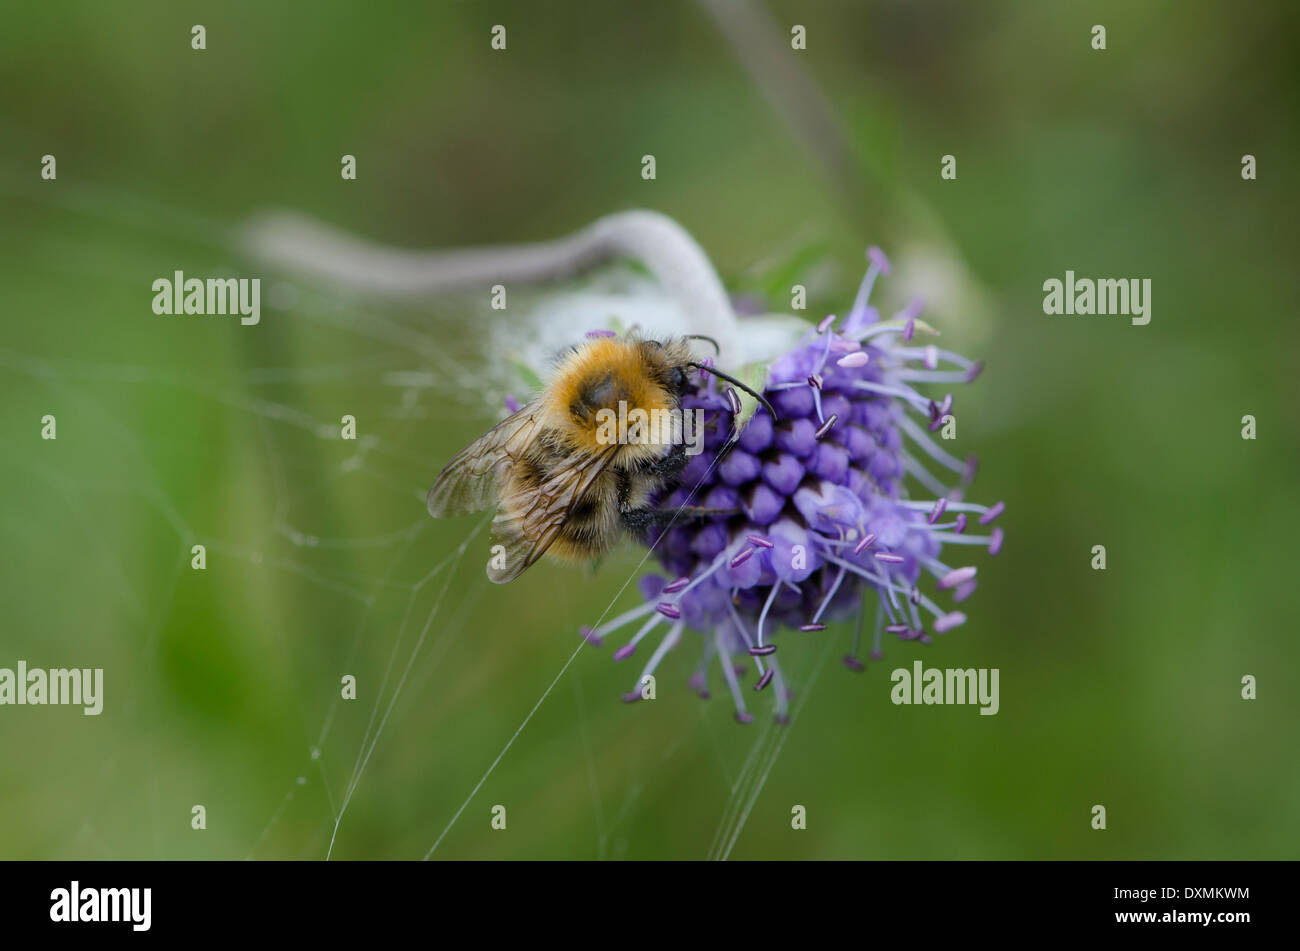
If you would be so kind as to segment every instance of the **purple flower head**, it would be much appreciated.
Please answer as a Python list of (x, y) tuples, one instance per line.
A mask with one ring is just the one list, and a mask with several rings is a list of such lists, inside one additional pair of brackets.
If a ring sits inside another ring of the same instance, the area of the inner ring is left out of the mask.
[[(708, 697), (708, 671), (714, 660), (734, 701), (737, 721), (751, 722), (740, 680), (749, 663), (755, 667), (755, 692), (771, 687), (775, 717), (785, 722), (789, 698), (773, 640), (781, 629), (816, 635), (828, 622), (867, 612), (867, 598), (874, 597), (875, 630), (869, 657), (880, 659), (884, 633), (923, 643), (966, 622), (966, 614), (952, 607), (976, 591), (976, 569), (964, 560), (949, 566), (939, 557), (945, 545), (960, 553), (980, 545), (996, 556), (1004, 541), (1000, 526), (981, 536), (966, 530), (992, 523), (1005, 508), (962, 501), (975, 466), (946, 452), (931, 434), (941, 428), (954, 400), (943, 386), (972, 381), (983, 365), (932, 345), (912, 342), (915, 334), (934, 333), (918, 320), (921, 304), (915, 300), (887, 323), (868, 302), (875, 280), (891, 270), (885, 254), (875, 247), (868, 250), (869, 267), (851, 310), (842, 321), (828, 315), (791, 350), (772, 361), (763, 393), (777, 411), (776, 420), (761, 405), (736, 439), (732, 438), (737, 400), (710, 375), (700, 372), (684, 399), (684, 408), (705, 410), (707, 451), (690, 459), (677, 490), (660, 501), (661, 507), (702, 507), (713, 514), (676, 520), (646, 537), (666, 574), (642, 578), (644, 603), (585, 635), (596, 644), (621, 628), (640, 625), (614, 656), (627, 659), (643, 639), (666, 626), (637, 680), (651, 674), (688, 628), (703, 635), (703, 657), (690, 682), (694, 691)], [(862, 671), (860, 623), (844, 665)], [(941, 385), (938, 393), (923, 395), (916, 386)], [(946, 481), (932, 474), (931, 467), (950, 471)]]

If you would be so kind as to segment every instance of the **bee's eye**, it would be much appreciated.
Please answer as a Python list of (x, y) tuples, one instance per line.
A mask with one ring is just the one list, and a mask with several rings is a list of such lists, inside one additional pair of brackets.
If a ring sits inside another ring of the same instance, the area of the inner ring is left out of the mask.
[(670, 381), (673, 388), (676, 392), (681, 393), (685, 391), (687, 380), (686, 374), (682, 368), (678, 367), (673, 367), (670, 372)]

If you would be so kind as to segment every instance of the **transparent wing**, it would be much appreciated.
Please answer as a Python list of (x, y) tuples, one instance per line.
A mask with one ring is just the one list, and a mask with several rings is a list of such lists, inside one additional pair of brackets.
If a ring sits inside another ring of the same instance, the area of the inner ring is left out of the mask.
[(499, 499), (499, 488), (504, 472), (525, 453), (534, 436), (540, 421), (539, 404), (535, 401), (524, 406), (460, 452), (446, 465), (433, 484), (427, 498), (428, 512), (436, 518), (482, 511), (494, 506)]
[(586, 494), (613, 458), (615, 447), (599, 454), (575, 455), (550, 474), (540, 486), (523, 488), (502, 498), (500, 510), (493, 521), (492, 536), (493, 556), (489, 561), (487, 572), (490, 581), (500, 584), (511, 581), (538, 560), (555, 541), (574, 507)]

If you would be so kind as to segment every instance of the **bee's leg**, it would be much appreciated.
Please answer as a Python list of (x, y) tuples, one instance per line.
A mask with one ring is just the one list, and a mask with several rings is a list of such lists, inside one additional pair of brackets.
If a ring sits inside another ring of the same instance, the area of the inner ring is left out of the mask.
[(632, 532), (639, 534), (654, 526), (661, 526), (690, 519), (741, 514), (739, 509), (722, 509), (697, 506), (684, 506), (675, 508), (661, 509), (646, 507), (625, 510), (620, 513), (625, 526)]
[(685, 444), (678, 443), (673, 445), (670, 451), (663, 457), (649, 464), (645, 469), (646, 474), (656, 476), (665, 481), (675, 481), (687, 464), (688, 458)]

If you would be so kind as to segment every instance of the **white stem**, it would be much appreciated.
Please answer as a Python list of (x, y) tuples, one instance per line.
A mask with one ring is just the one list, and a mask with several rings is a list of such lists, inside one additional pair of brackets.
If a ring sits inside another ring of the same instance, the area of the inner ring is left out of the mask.
[(241, 229), (240, 244), (257, 261), (298, 275), (363, 292), (398, 298), (425, 297), (443, 291), (504, 284), (544, 282), (569, 277), (611, 259), (630, 258), (643, 264), (679, 303), (696, 332), (714, 337), (724, 346), (737, 337), (737, 320), (722, 283), (703, 249), (679, 223), (659, 212), (636, 210), (607, 215), (567, 237), (541, 243), (446, 250), (411, 250), (378, 244), (342, 231), (298, 213), (282, 211), (264, 213), (253, 218)]

